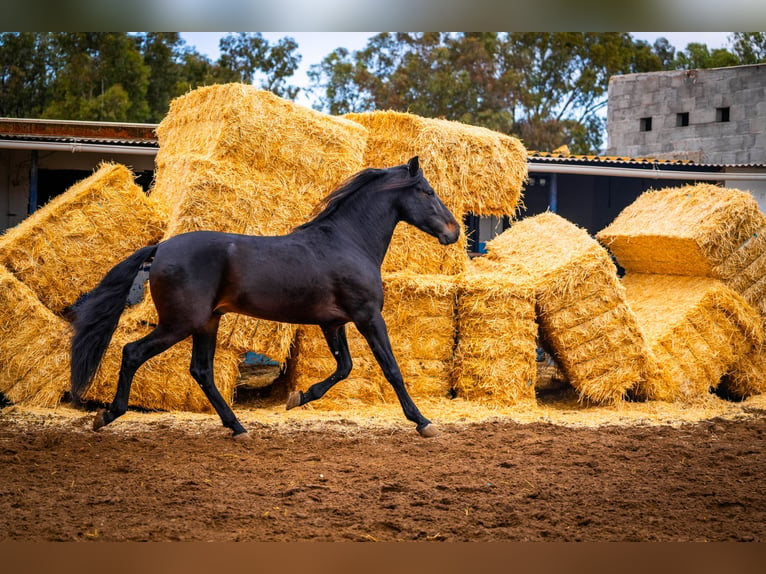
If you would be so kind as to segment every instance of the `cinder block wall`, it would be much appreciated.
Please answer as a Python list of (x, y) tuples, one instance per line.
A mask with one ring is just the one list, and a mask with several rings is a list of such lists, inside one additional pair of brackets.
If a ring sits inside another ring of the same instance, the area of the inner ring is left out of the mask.
[[(689, 159), (697, 162), (735, 164), (766, 163), (766, 64), (714, 69), (684, 70), (615, 76), (610, 79), (608, 94), (609, 102), (607, 117), (608, 146), (607, 155), (638, 157), (650, 156), (674, 159)], [(679, 125), (678, 114), (688, 114), (688, 126)], [(721, 113), (718, 109), (728, 109), (728, 121), (721, 121)], [(651, 118), (651, 130), (646, 130), (645, 121), (642, 130), (642, 118)]]

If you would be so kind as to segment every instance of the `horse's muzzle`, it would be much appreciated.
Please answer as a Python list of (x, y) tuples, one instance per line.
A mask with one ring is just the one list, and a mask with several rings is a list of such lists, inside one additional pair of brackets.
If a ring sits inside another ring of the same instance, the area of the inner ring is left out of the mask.
[(449, 245), (455, 243), (459, 237), (460, 233), (460, 227), (456, 222), (452, 222), (445, 225), (443, 231), (437, 235), (440, 244), (445, 245)]

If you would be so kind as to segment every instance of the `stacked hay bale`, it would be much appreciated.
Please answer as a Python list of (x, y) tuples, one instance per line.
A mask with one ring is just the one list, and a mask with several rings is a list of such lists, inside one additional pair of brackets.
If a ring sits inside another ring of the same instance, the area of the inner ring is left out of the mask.
[(127, 167), (112, 163), (103, 163), (92, 175), (77, 183), (0, 237), (0, 263), (33, 290), (39, 299), (54, 313), (60, 313), (84, 294), (93, 289), (112, 266), (139, 248), (158, 241), (164, 232), (165, 222), (154, 203), (134, 181), (134, 176)]
[[(485, 129), (449, 121), (423, 118), (411, 114), (387, 111), (355, 114), (343, 116), (364, 126), (369, 132), (363, 167), (383, 167), (401, 164), (417, 155), (426, 178), (459, 222), (468, 211), (484, 215), (507, 215), (515, 213), (526, 174), (526, 150), (517, 139)], [(458, 275), (467, 268), (466, 237), (464, 231), (456, 245), (439, 247), (435, 239), (411, 226), (401, 224), (396, 230), (382, 267), (386, 297), (384, 316), (387, 320), (393, 350), (411, 394), (415, 396), (432, 397), (446, 396), (449, 390), (454, 348), (455, 302)], [(392, 402), (394, 395), (367, 346), (354, 328), (349, 327), (349, 340), (354, 366), (350, 379), (339, 384), (327, 395), (328, 399), (313, 404), (335, 407), (360, 395), (368, 402)], [(328, 376), (336, 368), (320, 330), (301, 327), (291, 383), (293, 388), (303, 388)]]
[[(663, 366), (677, 364), (666, 375), (665, 388), (657, 392), (661, 396), (675, 398), (706, 395), (709, 388), (715, 388), (723, 374), (728, 374), (736, 394), (744, 396), (766, 390), (763, 381), (766, 375), (763, 346), (758, 343), (762, 329), (755, 329), (747, 317), (762, 314), (766, 303), (766, 242), (762, 237), (766, 232), (766, 217), (748, 192), (705, 184), (646, 191), (597, 236), (626, 270), (629, 302), (639, 310), (642, 327), (650, 337)], [(663, 288), (678, 294), (677, 306), (671, 315)], [(711, 279), (700, 283), (677, 276), (703, 277)], [(701, 337), (708, 341), (706, 352), (703, 345), (693, 343)]]
[[(413, 398), (446, 398), (450, 391), (450, 370), (455, 338), (454, 314), (456, 287), (454, 277), (439, 275), (417, 275), (409, 272), (384, 275), (384, 293), (386, 301), (382, 315), (388, 327), (391, 345), (404, 379), (406, 388)], [(384, 377), (366, 342), (353, 325), (347, 325), (347, 335), (353, 366), (349, 378), (337, 384), (322, 400), (311, 404), (318, 408), (337, 408), (357, 404), (392, 403), (397, 400), (393, 390)], [(295, 359), (291, 369), (291, 381), (295, 388), (305, 389), (329, 376), (337, 367), (318, 326), (302, 326), (297, 337)]]
[(763, 341), (763, 329), (758, 316), (743, 298), (718, 280), (706, 277), (629, 273), (623, 281), (629, 303), (643, 329), (661, 370), (661, 383), (638, 389), (638, 394), (652, 399), (667, 400), (688, 400), (706, 396), (710, 391), (741, 357)]
[(459, 334), (455, 351), (453, 377), (453, 383), (456, 396), (474, 401), (503, 405), (535, 402), (536, 358), (536, 339), (538, 327), (535, 318), (535, 289), (501, 272), (482, 272), (472, 267), (459, 278), (457, 313), (457, 330)]
[(92, 289), (113, 265), (140, 247), (158, 241), (164, 230), (164, 221), (154, 204), (134, 181), (132, 173), (124, 166), (105, 162), (88, 178), (77, 183), (0, 237), (0, 261), (3, 266), (3, 291), (0, 303), (4, 310), (4, 330), (0, 352), (2, 371), (0, 389), (11, 401), (34, 406), (52, 406), (58, 403), (68, 388), (70, 334), (67, 323), (61, 317), (78, 298)]
[(39, 407), (53, 407), (57, 405), (68, 388), (69, 376), (69, 345), (70, 335), (67, 323), (48, 309), (31, 289), (0, 264), (0, 313), (4, 319), (0, 323), (0, 392), (13, 403)]
[(637, 384), (656, 378), (656, 365), (639, 328), (635, 316), (626, 303), (624, 291), (608, 253), (584, 230), (553, 213), (547, 212), (521, 221), (487, 244), (488, 254), (472, 263), (480, 269), (503, 273), (532, 288), (535, 293), (538, 319), (542, 330), (569, 380), (582, 397), (597, 403), (612, 403), (620, 400)]

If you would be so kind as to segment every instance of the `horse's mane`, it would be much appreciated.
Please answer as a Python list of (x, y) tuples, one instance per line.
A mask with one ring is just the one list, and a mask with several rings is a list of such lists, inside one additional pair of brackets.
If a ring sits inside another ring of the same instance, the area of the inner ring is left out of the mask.
[[(312, 217), (309, 221), (295, 228), (302, 229), (306, 227), (322, 221), (333, 215), (344, 200), (353, 195), (361, 189), (381, 178), (386, 174), (390, 172), (390, 169), (368, 168), (359, 172), (345, 181), (336, 189), (326, 196), (318, 203), (313, 212)], [(385, 189), (399, 187), (396, 185), (383, 185), (378, 189)]]

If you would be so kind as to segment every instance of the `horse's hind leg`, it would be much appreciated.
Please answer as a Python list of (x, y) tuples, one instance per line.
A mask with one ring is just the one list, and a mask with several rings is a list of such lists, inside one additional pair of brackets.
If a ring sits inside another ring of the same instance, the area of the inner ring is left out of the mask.
[(158, 326), (151, 333), (140, 339), (124, 346), (122, 354), (122, 360), (115, 397), (107, 410), (99, 410), (94, 421), (92, 429), (96, 430), (108, 424), (125, 413), (127, 409), (130, 390), (135, 373), (141, 365), (150, 359), (166, 350), (187, 336), (187, 334), (168, 330)]
[(320, 398), (334, 385), (349, 376), (352, 366), (352, 362), (350, 354), (344, 324), (334, 326), (325, 326), (321, 327), (327, 343), (336, 361), (336, 371), (326, 379), (311, 386), (307, 392), (297, 391), (290, 393), (286, 406), (287, 410), (303, 405), (309, 402)]
[(231, 429), (235, 438), (248, 438), (247, 432), (237, 419), (232, 410), (222, 397), (214, 381), (214, 359), (218, 326), (220, 317), (215, 315), (205, 327), (204, 330), (193, 335), (193, 347), (190, 371), (191, 375), (199, 385), (214, 408), (219, 415), (224, 426)]

